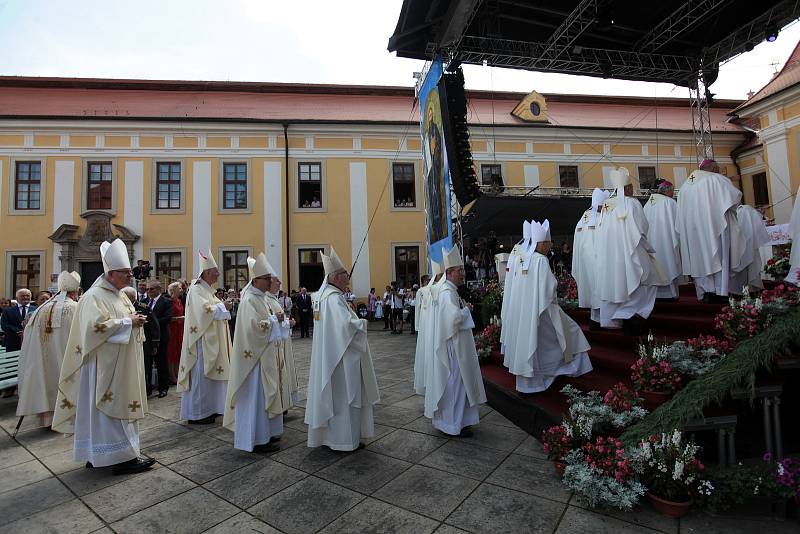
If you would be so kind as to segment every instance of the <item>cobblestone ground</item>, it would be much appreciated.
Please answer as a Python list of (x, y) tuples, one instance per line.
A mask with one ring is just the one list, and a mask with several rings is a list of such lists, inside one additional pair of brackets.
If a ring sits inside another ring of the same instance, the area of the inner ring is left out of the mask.
[[(232, 434), (218, 425), (207, 427), (188, 426), (178, 420), (179, 396), (172, 392), (164, 399), (150, 399), (150, 413), (140, 426), (143, 452), (157, 459), (156, 467), (147, 473), (116, 477), (106, 469), (86, 469), (72, 461), (72, 439), (38, 428), (27, 420), (15, 443), (10, 437), (15, 423), (16, 397), (0, 401), (0, 532), (43, 532), (72, 533), (109, 532), (308, 533), (315, 532), (492, 533), (632, 533), (661, 531), (669, 533), (798, 532), (798, 524), (694, 515), (679, 521), (659, 516), (646, 505), (630, 513), (597, 513), (583, 508), (561, 484), (551, 463), (545, 460), (540, 443), (487, 406), (481, 409), (482, 419), (471, 438), (449, 439), (434, 429), (422, 414), (423, 399), (412, 392), (414, 335), (389, 335), (378, 328), (369, 336), (382, 399), (375, 411), (376, 434), (364, 450), (348, 454), (307, 448), (303, 407), (294, 408), (286, 419), (280, 452), (265, 456), (238, 451), (231, 446)], [(294, 340), (299, 378), (307, 381), (310, 352), (310, 340)]]

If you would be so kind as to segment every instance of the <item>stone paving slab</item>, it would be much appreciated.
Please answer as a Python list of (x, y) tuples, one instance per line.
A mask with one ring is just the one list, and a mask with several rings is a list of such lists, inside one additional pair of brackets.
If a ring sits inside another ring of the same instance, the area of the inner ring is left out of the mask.
[[(564, 488), (538, 442), (486, 405), (479, 409), (482, 420), (470, 438), (449, 437), (434, 429), (422, 413), (423, 398), (413, 390), (414, 336), (391, 336), (378, 328), (369, 332), (382, 398), (375, 410), (375, 437), (363, 440), (366, 449), (351, 453), (307, 448), (304, 401), (287, 413), (279, 453), (251, 454), (232, 448), (233, 433), (221, 427), (221, 416), (213, 425), (190, 425), (178, 419), (180, 398), (172, 391), (165, 399), (149, 398), (150, 414), (140, 422), (142, 448), (159, 462), (150, 472), (114, 477), (108, 468), (87, 469), (72, 459), (72, 439), (37, 427), (37, 418), (26, 419), (16, 442), (9, 437), (16, 422), (16, 398), (0, 400), (0, 532), (108, 533), (115, 532), (208, 532), (214, 534), (320, 532), (379, 532), (461, 534), (610, 532), (631, 533), (777, 533), (800, 532), (797, 522), (741, 519), (693, 514), (679, 521), (660, 516), (645, 502), (631, 513), (587, 509)], [(311, 341), (295, 339), (294, 347), (300, 384), (306, 384)]]

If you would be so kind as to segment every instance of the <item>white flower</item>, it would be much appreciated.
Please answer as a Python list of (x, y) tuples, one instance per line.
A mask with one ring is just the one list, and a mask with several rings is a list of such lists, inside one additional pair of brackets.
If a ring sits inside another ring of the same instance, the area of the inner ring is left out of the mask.
[(679, 460), (676, 460), (674, 467), (672, 478), (677, 481), (682, 479), (684, 468), (684, 463)]

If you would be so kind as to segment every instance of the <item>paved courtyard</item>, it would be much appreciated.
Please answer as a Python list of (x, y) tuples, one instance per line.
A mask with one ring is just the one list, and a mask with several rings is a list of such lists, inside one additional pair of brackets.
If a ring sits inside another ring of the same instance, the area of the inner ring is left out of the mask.
[[(307, 449), (303, 407), (293, 409), (286, 419), (280, 452), (265, 456), (233, 450), (231, 433), (217, 425), (206, 427), (188, 426), (179, 422), (179, 396), (171, 391), (167, 398), (149, 400), (150, 413), (141, 425), (142, 451), (158, 460), (155, 468), (143, 474), (115, 477), (106, 469), (87, 469), (72, 461), (72, 440), (26, 423), (16, 442), (11, 439), (17, 397), (0, 400), (0, 529), (4, 533), (174, 532), (179, 533), (310, 533), (314, 532), (491, 533), (651, 533), (657, 531), (669, 533), (798, 532), (797, 524), (692, 515), (680, 522), (659, 516), (646, 505), (631, 513), (597, 513), (582, 508), (558, 480), (552, 464), (545, 459), (538, 442), (487, 406), (481, 410), (482, 420), (471, 438), (447, 439), (422, 416), (422, 398), (412, 393), (414, 335), (389, 335), (378, 329), (369, 333), (382, 399), (375, 411), (376, 435), (363, 450), (353, 453), (336, 453), (324, 448)], [(311, 341), (296, 339), (294, 346), (300, 380), (307, 381)]]

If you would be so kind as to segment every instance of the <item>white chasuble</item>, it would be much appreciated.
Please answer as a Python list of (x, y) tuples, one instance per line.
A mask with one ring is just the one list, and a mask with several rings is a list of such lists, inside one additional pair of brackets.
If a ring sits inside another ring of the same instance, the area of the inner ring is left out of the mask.
[(745, 286), (760, 291), (764, 286), (761, 274), (764, 266), (762, 261), (760, 248), (771, 241), (762, 216), (756, 209), (748, 205), (740, 205), (737, 209), (737, 220), (740, 231), (744, 239), (744, 250), (742, 266), (732, 277), (731, 290), (735, 293), (739, 293)]
[(474, 325), (470, 312), (458, 295), (456, 286), (445, 279), (439, 291), (436, 309), (436, 334), (433, 356), (430, 360), (426, 376), (425, 403), (424, 413), (426, 417), (431, 418), (435, 427), (449, 434), (458, 434), (463, 427), (478, 423), (476, 419), (479, 404), (486, 402), (486, 398), (472, 331)]
[(654, 252), (646, 237), (648, 230), (648, 224), (641, 205), (636, 199), (618, 196), (610, 198), (604, 203), (602, 218), (596, 235), (598, 283), (598, 295), (601, 302), (600, 323), (602, 327), (620, 327), (619, 321), (631, 318), (635, 314), (647, 319), (652, 311), (656, 296), (656, 286), (663, 284), (664, 280), (658, 269), (653, 256)]
[(232, 348), (228, 323), (230, 313), (215, 295), (212, 288), (199, 278), (190, 288), (187, 297), (184, 326), (184, 334), (180, 361), (177, 390), (184, 393), (181, 400), (181, 420), (200, 420), (215, 414), (225, 414), (227, 381), (229, 377), (231, 353)]
[(528, 394), (545, 390), (558, 375), (577, 376), (593, 370), (587, 352), (591, 348), (580, 328), (557, 304), (557, 281), (550, 268), (547, 258), (538, 252), (534, 252), (527, 266), (526, 274), (522, 275), (523, 283), (520, 287), (522, 297), (521, 320), (517, 326), (519, 332), (517, 344), (514, 351), (514, 357), (508, 360), (509, 372), (517, 376), (517, 390)]
[(655, 251), (655, 260), (665, 280), (665, 284), (657, 285), (657, 298), (678, 298), (678, 288), (682, 271), (679, 234), (676, 229), (677, 209), (677, 201), (665, 195), (655, 193), (650, 196), (643, 209), (649, 228), (647, 234), (647, 239)]
[(500, 343), (501, 353), (506, 355), (509, 347), (514, 347), (516, 331), (511, 328), (505, 326), (512, 323), (517, 314), (514, 308), (517, 294), (515, 288), (518, 281), (518, 275), (521, 271), (522, 267), (523, 256), (525, 252), (527, 243), (519, 243), (513, 247), (508, 259), (506, 276), (504, 282), (503, 300), (501, 306), (501, 326)]
[(435, 303), (432, 298), (432, 288), (435, 283), (435, 278), (431, 277), (429, 283), (420, 289), (417, 293), (415, 308), (415, 328), (417, 332), (417, 336), (415, 352), (414, 373), (414, 388), (417, 394), (424, 395), (425, 387), (425, 370), (427, 366), (427, 361), (432, 351), (433, 337), (435, 330), (433, 320), (433, 307)]
[(68, 343), (72, 321), (77, 308), (77, 302), (68, 297), (65, 292), (61, 292), (38, 308), (26, 325), (20, 355), (18, 375), (19, 379), (18, 390), (19, 399), (16, 412), (16, 416), (28, 416), (39, 414), (41, 426), (49, 426), (55, 409), (61, 365)]
[(576, 225), (573, 242), (572, 275), (576, 282), (578, 293), (578, 307), (593, 309), (599, 308), (599, 300), (596, 293), (596, 285), (597, 271), (595, 267), (596, 263), (596, 250), (595, 246), (596, 226), (590, 225), (592, 210), (588, 209), (583, 214)]
[(676, 228), (680, 238), (682, 273), (692, 277), (697, 287), (698, 298), (702, 298), (704, 292), (716, 293), (721, 296), (727, 296), (730, 274), (741, 269), (745, 245), (743, 237), (737, 223), (735, 211), (741, 200), (741, 192), (723, 175), (700, 170), (695, 170), (681, 187), (677, 200), (678, 206)]
[(75, 434), (75, 461), (90, 461), (97, 467), (111, 465), (136, 458), (139, 453), (138, 420), (144, 418), (147, 408), (144, 377), (143, 350), (144, 335), (141, 328), (133, 328), (129, 315), (136, 311), (128, 298), (101, 276), (79, 301), (73, 319), (61, 369), (58, 394), (52, 428), (56, 431)]
[(334, 286), (323, 284), (322, 288), (311, 296), (315, 322), (310, 367), (305, 422), (308, 426), (308, 447), (325, 445), (334, 450), (351, 451), (358, 448), (360, 439), (374, 436), (373, 407), (379, 400), (378, 386), (367, 338), (367, 321), (358, 317), (346, 301), (341, 291)]
[(800, 285), (800, 188), (798, 188), (792, 213), (789, 225), (789, 233), (792, 244), (792, 249), (790, 255), (790, 270), (786, 278), (786, 280), (796, 285)]

